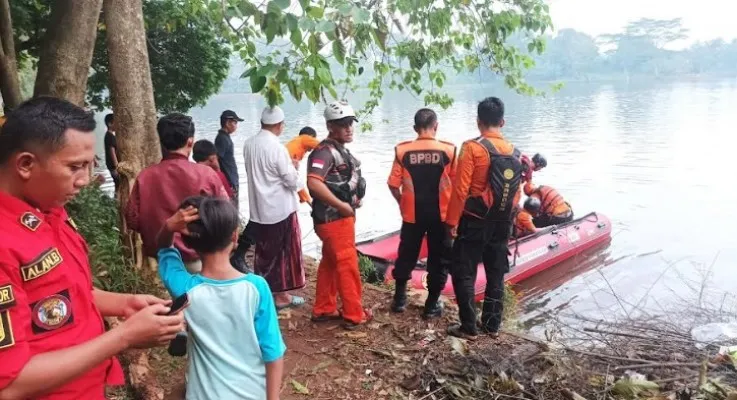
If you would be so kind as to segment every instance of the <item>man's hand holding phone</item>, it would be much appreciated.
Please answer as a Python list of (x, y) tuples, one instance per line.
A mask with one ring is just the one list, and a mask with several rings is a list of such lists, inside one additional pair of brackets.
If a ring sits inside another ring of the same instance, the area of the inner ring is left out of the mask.
[(162, 304), (154, 304), (144, 308), (129, 317), (118, 329), (122, 329), (122, 335), (128, 347), (141, 348), (153, 347), (165, 345), (170, 341), (176, 337), (177, 333), (184, 331), (184, 315), (182, 311), (187, 307), (188, 303), (186, 295), (177, 299), (170, 308)]

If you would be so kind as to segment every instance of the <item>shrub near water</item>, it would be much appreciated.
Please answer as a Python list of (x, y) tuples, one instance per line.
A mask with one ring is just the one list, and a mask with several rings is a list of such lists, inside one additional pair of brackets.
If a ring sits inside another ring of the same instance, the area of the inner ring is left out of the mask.
[(94, 286), (107, 291), (135, 293), (147, 292), (147, 284), (137, 272), (129, 259), (125, 257), (124, 248), (120, 236), (118, 202), (105, 194), (98, 185), (90, 185), (81, 191), (75, 199), (66, 206), (67, 211), (76, 224), (80, 233), (85, 239), (89, 247), (89, 254)]

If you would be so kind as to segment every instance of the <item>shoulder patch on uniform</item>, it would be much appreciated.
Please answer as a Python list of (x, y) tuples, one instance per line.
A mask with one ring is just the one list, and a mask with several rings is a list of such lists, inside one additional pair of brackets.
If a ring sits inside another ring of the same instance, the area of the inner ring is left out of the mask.
[(15, 304), (15, 300), (12, 288), (10, 284), (4, 286), (0, 286), (0, 310), (6, 309)]
[(20, 218), (20, 223), (25, 227), (31, 231), (36, 231), (42, 222), (41, 219), (34, 214), (30, 212), (25, 212)]
[(27, 265), (21, 267), (21, 273), (24, 283), (38, 278), (48, 273), (62, 263), (63, 259), (58, 249), (53, 247), (52, 249), (48, 250), (39, 256), (33, 261)]
[(13, 334), (12, 325), (10, 318), (9, 311), (5, 310), (0, 312), (0, 349), (11, 347), (15, 345), (15, 342)]

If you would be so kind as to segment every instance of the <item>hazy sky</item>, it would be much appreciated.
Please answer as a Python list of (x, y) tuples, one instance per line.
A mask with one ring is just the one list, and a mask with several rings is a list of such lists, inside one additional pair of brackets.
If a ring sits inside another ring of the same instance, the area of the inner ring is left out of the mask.
[(728, 41), (737, 37), (737, 26), (734, 22), (734, 16), (737, 11), (737, 0), (701, 0), (697, 2), (684, 0), (548, 0), (550, 6), (552, 19), (556, 29), (571, 28), (593, 35), (617, 32), (629, 21), (645, 17), (660, 19), (668, 19), (681, 17), (686, 28), (690, 30), (691, 40), (708, 40), (721, 37)]

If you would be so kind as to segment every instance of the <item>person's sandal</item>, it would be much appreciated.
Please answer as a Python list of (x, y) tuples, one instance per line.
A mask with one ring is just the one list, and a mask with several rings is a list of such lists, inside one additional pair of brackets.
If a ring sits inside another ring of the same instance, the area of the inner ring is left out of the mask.
[(362, 321), (357, 323), (355, 322), (346, 320), (343, 324), (344, 329), (349, 330), (354, 330), (363, 325), (367, 324), (373, 320), (373, 313), (371, 309), (364, 309), (364, 317)]
[(291, 295), (291, 298), (289, 303), (284, 304), (280, 305), (276, 305), (276, 310), (279, 311), (289, 308), (296, 308), (301, 306), (305, 304), (306, 300), (302, 297), (294, 295)]
[(315, 323), (329, 322), (334, 321), (338, 321), (343, 319), (343, 316), (341, 312), (337, 311), (334, 313), (330, 314), (312, 315), (311, 317), (311, 321)]

